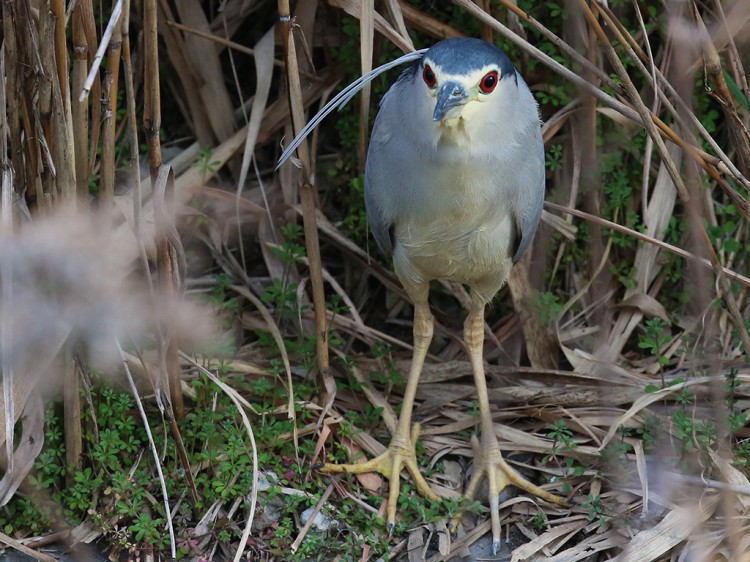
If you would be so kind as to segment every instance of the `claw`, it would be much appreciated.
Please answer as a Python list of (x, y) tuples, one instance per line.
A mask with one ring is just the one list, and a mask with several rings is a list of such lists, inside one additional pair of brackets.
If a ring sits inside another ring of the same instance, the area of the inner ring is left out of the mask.
[[(500, 538), (501, 530), (499, 508), (499, 493), (510, 485), (514, 485), (531, 494), (552, 503), (569, 508), (572, 501), (561, 498), (533, 484), (524, 478), (504, 460), (496, 443), (496, 439), (493, 434), (481, 448), (477, 438), (473, 435), (472, 442), (475, 458), (474, 473), (464, 494), (466, 500), (471, 501), (478, 490), (480, 482), (486, 478), (488, 480), (490, 513), (492, 525), (492, 554), (496, 556), (501, 542)], [(451, 519), (451, 524), (457, 526), (463, 514), (459, 513)]]
[(440, 499), (431, 488), (420, 472), (417, 462), (414, 444), (419, 435), (420, 427), (416, 423), (411, 431), (410, 437), (398, 432), (393, 436), (391, 443), (386, 451), (379, 456), (362, 463), (341, 465), (331, 464), (316, 465), (314, 468), (324, 473), (333, 474), (347, 473), (352, 474), (359, 474), (373, 472), (383, 475), (389, 481), (389, 493), (386, 516), (389, 539), (392, 535), (395, 528), (396, 511), (400, 486), (401, 473), (404, 468), (411, 475), (418, 493), (429, 499), (436, 501)]

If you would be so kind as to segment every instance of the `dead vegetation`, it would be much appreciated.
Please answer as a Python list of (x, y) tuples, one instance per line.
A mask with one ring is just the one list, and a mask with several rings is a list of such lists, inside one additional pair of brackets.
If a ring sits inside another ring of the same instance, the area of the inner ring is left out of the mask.
[[(114, 557), (258, 560), (446, 560), (474, 553), (489, 529), (480, 505), (472, 507), (453, 536), (444, 522), (457, 507), (471, 461), (470, 436), (477, 423), (470, 368), (459, 338), (465, 289), (446, 284), (432, 303), (437, 322), (435, 341), (421, 380), (415, 415), (422, 422), (420, 457), (445, 505), (434, 506), (407, 491), (400, 497), (401, 526), (389, 541), (379, 519), (385, 494), (379, 475), (330, 479), (310, 470), (317, 461), (380, 453), (395, 416), (410, 350), (409, 304), (388, 265), (367, 241), (360, 178), (373, 108), (388, 84), (384, 79), (322, 125), (277, 173), (274, 169), (280, 150), (339, 87), (381, 63), (450, 35), (471, 34), (499, 43), (516, 63), (540, 102), (548, 163), (547, 204), (531, 256), (518, 265), (487, 319), (485, 355), (500, 447), (543, 485), (578, 502), (572, 511), (536, 503), (522, 496), (506, 497), (503, 510), (510, 560), (747, 560), (750, 445), (748, 430), (750, 281), (748, 86), (750, 5), (742, 0), (678, 2), (456, 0), (449, 2), (316, 0), (202, 3), (197, 0), (46, 3), (5, 0), (3, 10), (2, 88), (2, 229), (0, 251), (3, 465), (0, 541), (44, 561), (43, 544), (99, 541)], [(206, 344), (205, 320), (183, 305), (186, 301), (210, 304), (222, 334)], [(129, 393), (137, 386), (143, 398), (131, 401), (110, 389), (93, 370)], [(314, 522), (318, 511), (335, 524), (324, 531)]]

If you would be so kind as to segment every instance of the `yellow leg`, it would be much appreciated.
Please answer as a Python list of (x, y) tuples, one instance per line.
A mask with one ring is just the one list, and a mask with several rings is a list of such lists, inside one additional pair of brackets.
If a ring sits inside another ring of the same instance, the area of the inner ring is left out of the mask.
[(428, 306), (426, 295), (415, 304), (414, 325), (414, 348), (411, 366), (404, 395), (402, 407), (397, 428), (385, 453), (365, 463), (340, 465), (328, 464), (320, 468), (323, 473), (349, 473), (354, 474), (372, 472), (377, 472), (389, 479), (389, 497), (387, 511), (387, 522), (389, 533), (392, 533), (395, 523), (395, 516), (400, 484), (400, 476), (402, 469), (406, 469), (412, 477), (419, 493), (432, 500), (437, 500), (438, 496), (432, 490), (419, 471), (415, 451), (415, 445), (420, 429), (417, 423), (410, 429), (413, 404), (423, 364), (432, 338), (434, 320)]
[[(474, 497), (483, 477), (487, 476), (489, 487), (489, 497), (493, 543), (493, 555), (497, 553), (500, 542), (499, 494), (510, 483), (549, 502), (564, 506), (569, 506), (565, 500), (529, 482), (505, 462), (500, 452), (492, 420), (483, 363), (484, 319), (484, 304), (474, 300), (465, 323), (464, 338), (470, 358), (476, 386), (481, 419), (481, 445), (473, 441), (475, 455), (473, 475), (467, 488), (465, 496), (470, 500)], [(461, 516), (459, 513), (452, 522), (455, 526)]]

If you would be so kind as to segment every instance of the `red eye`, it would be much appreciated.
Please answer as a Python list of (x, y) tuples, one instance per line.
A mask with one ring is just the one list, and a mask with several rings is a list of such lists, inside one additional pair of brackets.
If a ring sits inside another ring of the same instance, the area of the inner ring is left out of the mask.
[(429, 65), (425, 65), (423, 71), (423, 79), (425, 83), (429, 88), (433, 88), (436, 86), (437, 80), (435, 75), (433, 71)]
[(491, 71), (485, 75), (482, 79), (480, 83), (480, 88), (483, 93), (488, 94), (492, 92), (495, 88), (499, 82), (498, 71)]

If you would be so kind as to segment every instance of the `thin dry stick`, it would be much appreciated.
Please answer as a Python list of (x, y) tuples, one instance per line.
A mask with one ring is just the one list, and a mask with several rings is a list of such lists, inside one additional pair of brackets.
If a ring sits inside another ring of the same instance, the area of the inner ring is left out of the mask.
[(58, 562), (58, 558), (53, 557), (34, 550), (26, 546), (22, 543), (11, 537), (1, 532), (0, 533), (0, 542), (40, 562)]
[(330, 483), (320, 498), (316, 505), (307, 522), (300, 531), (290, 548), (291, 553), (295, 554), (321, 510), (328, 500), (334, 488), (334, 484)]
[(730, 30), (723, 7), (720, 0), (714, 0), (715, 9), (719, 17), (723, 31), (726, 35), (731, 56), (730, 58), (736, 81), (741, 88), (745, 95), (746, 100), (750, 100), (750, 89), (744, 69), (741, 62), (741, 58), (737, 49), (734, 37)]
[(740, 166), (742, 172), (747, 176), (750, 163), (750, 141), (747, 130), (739, 115), (731, 92), (724, 76), (720, 57), (710, 37), (696, 6), (693, 3), (693, 16), (697, 24), (700, 34), (703, 54), (704, 68), (714, 84), (714, 89), (711, 93), (714, 98), (721, 105)]
[[(298, 148), (298, 154), (303, 164), (303, 173), (300, 194), (303, 212), (303, 223), (307, 253), (310, 265), (310, 272), (315, 320), (316, 351), (321, 381), (321, 400), (325, 405), (332, 400), (335, 393), (335, 384), (329, 370), (330, 365), (328, 343), (328, 333), (326, 317), (326, 309), (316, 211), (314, 188), (311, 181), (310, 156), (305, 141)], [(296, 132), (304, 129), (304, 110), (303, 99), (299, 77), (296, 51), (288, 0), (278, 0), (278, 8), (282, 31), (282, 38), (285, 48), (285, 57), (287, 68), (287, 80), (289, 88), (289, 99), (293, 126)]]
[[(699, 133), (702, 139), (707, 142), (718, 157), (709, 155), (696, 146), (690, 148), (692, 157), (717, 181), (716, 176), (707, 169), (706, 164), (713, 166), (721, 173), (732, 176), (746, 188), (750, 190), (750, 182), (738, 169), (710, 134), (658, 67), (652, 67), (658, 81), (658, 86), (653, 82), (651, 73), (646, 70), (644, 64), (651, 64), (634, 39), (606, 5), (598, 4), (599, 13), (607, 23), (610, 29), (617, 33), (623, 46), (627, 49), (629, 53), (636, 52), (637, 56), (630, 55), (645, 77), (651, 80), (651, 85), (677, 122), (684, 126), (681, 119), (686, 116), (690, 123)], [(656, 117), (652, 116), (657, 125), (667, 137), (682, 146), (684, 141), (673, 139), (675, 133)], [(677, 112), (672, 105), (670, 98), (676, 101), (677, 105), (684, 113)], [(727, 187), (720, 185), (726, 191)], [(727, 183), (721, 180), (721, 184)]]
[(454, 4), (459, 5), (481, 22), (489, 25), (500, 35), (534, 57), (555, 72), (592, 95), (607, 106), (612, 108), (629, 119), (639, 123), (641, 119), (638, 113), (632, 108), (609, 95), (580, 76), (575, 72), (567, 68), (520, 37), (496, 19), (485, 12), (470, 0), (453, 0)]
[[(218, 44), (247, 55), (255, 57), (255, 49), (246, 46), (217, 35), (205, 32), (201, 30), (173, 21), (166, 21), (167, 25), (183, 32), (193, 34), (199, 37), (210, 40)], [(322, 80), (320, 76), (300, 69), (300, 74), (306, 78), (311, 80), (318, 81)], [(273, 63), (276, 67), (284, 68), (286, 64), (282, 61), (274, 58)]]
[(620, 95), (624, 94), (622, 87), (615, 82), (611, 77), (598, 66), (594, 64), (587, 58), (573, 48), (566, 42), (552, 32), (529, 14), (521, 9), (511, 0), (499, 0), (502, 5), (515, 14), (526, 21), (563, 52), (570, 57), (572, 61), (579, 64), (586, 70), (592, 73), (604, 84)]
[[(750, 221), (750, 212), (747, 201), (718, 174), (717, 170), (732, 176), (743, 185), (750, 188), (745, 178), (724, 153), (695, 115), (688, 107), (669, 82), (664, 77), (658, 68), (649, 61), (653, 69), (653, 73), (648, 70), (634, 49), (635, 41), (610, 12), (601, 9), (599, 13), (602, 17), (641, 72), (650, 82), (659, 99), (670, 112), (675, 120), (686, 131), (690, 129), (684, 122), (683, 116), (687, 115), (691, 125), (697, 129), (703, 138), (712, 146), (718, 157), (712, 157), (693, 145), (686, 142), (651, 111), (651, 117), (655, 124), (666, 137), (679, 146), (695, 160), (711, 177), (732, 200), (746, 219)], [(665, 88), (678, 103), (683, 112), (678, 112), (662, 88)], [(660, 78), (658, 83), (652, 74)], [(653, 142), (650, 136), (648, 141)]]
[[(628, 235), (634, 238), (657, 246), (683, 258), (689, 259), (694, 262), (709, 268), (713, 269), (713, 266), (709, 260), (695, 255), (680, 248), (600, 217), (592, 215), (581, 210), (566, 207), (545, 201), (545, 208), (551, 211), (556, 211), (573, 215), (588, 221), (596, 223), (611, 229)], [(722, 273), (731, 279), (744, 285), (750, 288), (750, 278), (727, 268), (722, 267)]]
[(631, 103), (633, 103), (642, 123), (653, 140), (669, 174), (682, 200), (686, 203), (690, 198), (687, 189), (677, 168), (667, 149), (663, 139), (651, 118), (651, 113), (645, 105), (622, 63), (608, 39), (603, 29), (599, 24), (596, 17), (584, 0), (579, 0), (579, 4), (590, 25), (595, 32), (603, 49), (615, 71), (621, 80), (626, 93)]
[(176, 559), (176, 544), (173, 524), (167, 488), (158, 452), (154, 441), (149, 422), (142, 403), (124, 352), (120, 345), (119, 341), (115, 339), (115, 344), (119, 354), (133, 397), (135, 401), (145, 429), (157, 471), (162, 492), (168, 529), (170, 538), (171, 554), (173, 560)]

